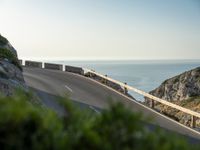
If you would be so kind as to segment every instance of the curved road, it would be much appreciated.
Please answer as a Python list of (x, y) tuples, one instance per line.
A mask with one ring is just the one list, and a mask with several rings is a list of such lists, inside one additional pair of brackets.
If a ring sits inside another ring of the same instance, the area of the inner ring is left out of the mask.
[(98, 112), (98, 108), (102, 109), (103, 108), (107, 108), (110, 100), (115, 101), (119, 101), (121, 102), (134, 111), (143, 113), (143, 116), (153, 118), (153, 124), (155, 124), (166, 129), (174, 131), (179, 133), (196, 139), (200, 139), (200, 133), (182, 125), (171, 119), (133, 100), (127, 97), (122, 94), (117, 92), (112, 89), (101, 84), (91, 79), (72, 73), (53, 70), (42, 69), (36, 68), (28, 68), (24, 67), (24, 74), (25, 80), (28, 86), (32, 88), (43, 101), (44, 104), (49, 107), (54, 109), (56, 111), (61, 114), (63, 113), (63, 109), (56, 101), (56, 96), (63, 96), (68, 95), (73, 101), (88, 105), (93, 110)]

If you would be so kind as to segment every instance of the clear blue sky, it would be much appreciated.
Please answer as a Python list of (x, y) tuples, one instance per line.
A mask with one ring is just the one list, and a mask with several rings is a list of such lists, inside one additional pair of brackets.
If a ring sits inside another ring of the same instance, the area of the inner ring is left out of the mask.
[(76, 59), (200, 59), (200, 0), (0, 0), (0, 33), (8, 38), (17, 50), (21, 58), (27, 58)]

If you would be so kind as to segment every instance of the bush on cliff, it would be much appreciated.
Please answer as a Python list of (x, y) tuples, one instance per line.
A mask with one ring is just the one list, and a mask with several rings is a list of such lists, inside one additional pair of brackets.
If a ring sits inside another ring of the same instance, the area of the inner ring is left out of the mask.
[(3, 59), (7, 59), (13, 64), (19, 68), (21, 71), (22, 69), (21, 65), (20, 65), (18, 60), (16, 56), (10, 51), (4, 48), (0, 48), (0, 58)]
[(124, 150), (139, 149), (143, 150), (147, 149), (158, 150), (191, 150), (195, 149), (193, 146), (187, 143), (179, 137), (156, 130), (153, 132), (146, 130), (141, 122), (141, 115), (134, 113), (127, 109), (121, 104), (112, 104), (108, 110), (104, 110), (101, 114), (95, 114), (93, 112), (78, 108), (69, 103), (66, 99), (62, 100), (63, 104), (67, 111), (67, 115), (64, 117), (60, 117), (50, 110), (43, 109), (31, 104), (29, 100), (30, 97), (25, 95), (21, 96), (16, 96), (10, 97), (0, 97), (0, 143), (1, 149), (30, 150), (46, 150), (44, 149), (53, 150), (76, 150), (74, 149), (83, 150), (87, 150), (91, 149), (100, 150)]
[(6, 45), (8, 42), (8, 40), (2, 36), (0, 34), (0, 45)]

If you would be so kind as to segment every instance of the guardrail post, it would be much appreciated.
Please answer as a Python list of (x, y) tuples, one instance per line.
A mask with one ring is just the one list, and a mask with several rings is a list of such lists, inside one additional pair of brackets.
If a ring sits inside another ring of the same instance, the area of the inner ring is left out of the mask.
[(89, 71), (89, 76), (91, 79), (92, 75)]
[(124, 94), (127, 95), (128, 94), (128, 90), (126, 86), (127, 84), (125, 81), (124, 85), (125, 83), (124, 90)]
[(196, 126), (196, 119), (198, 119), (194, 116), (191, 116), (191, 128), (195, 128)]
[(150, 105), (151, 108), (154, 108), (155, 103), (154, 100), (151, 100)]
[[(105, 78), (104, 83), (107, 84), (107, 79), (106, 80)], [(106, 78), (109, 76), (105, 75)]]

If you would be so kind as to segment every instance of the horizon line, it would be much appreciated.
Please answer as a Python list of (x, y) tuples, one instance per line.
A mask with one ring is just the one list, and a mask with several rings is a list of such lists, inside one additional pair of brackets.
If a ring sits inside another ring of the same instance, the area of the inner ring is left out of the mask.
[(199, 59), (188, 58), (182, 59), (184, 58), (163, 58), (165, 59), (159, 58), (161, 59), (153, 58), (149, 59), (143, 58), (65, 58), (51, 57), (47, 58), (46, 56), (46, 58), (36, 57), (19, 57), (19, 59), (26, 60), (41, 60), (58, 61), (200, 61), (200, 57)]

